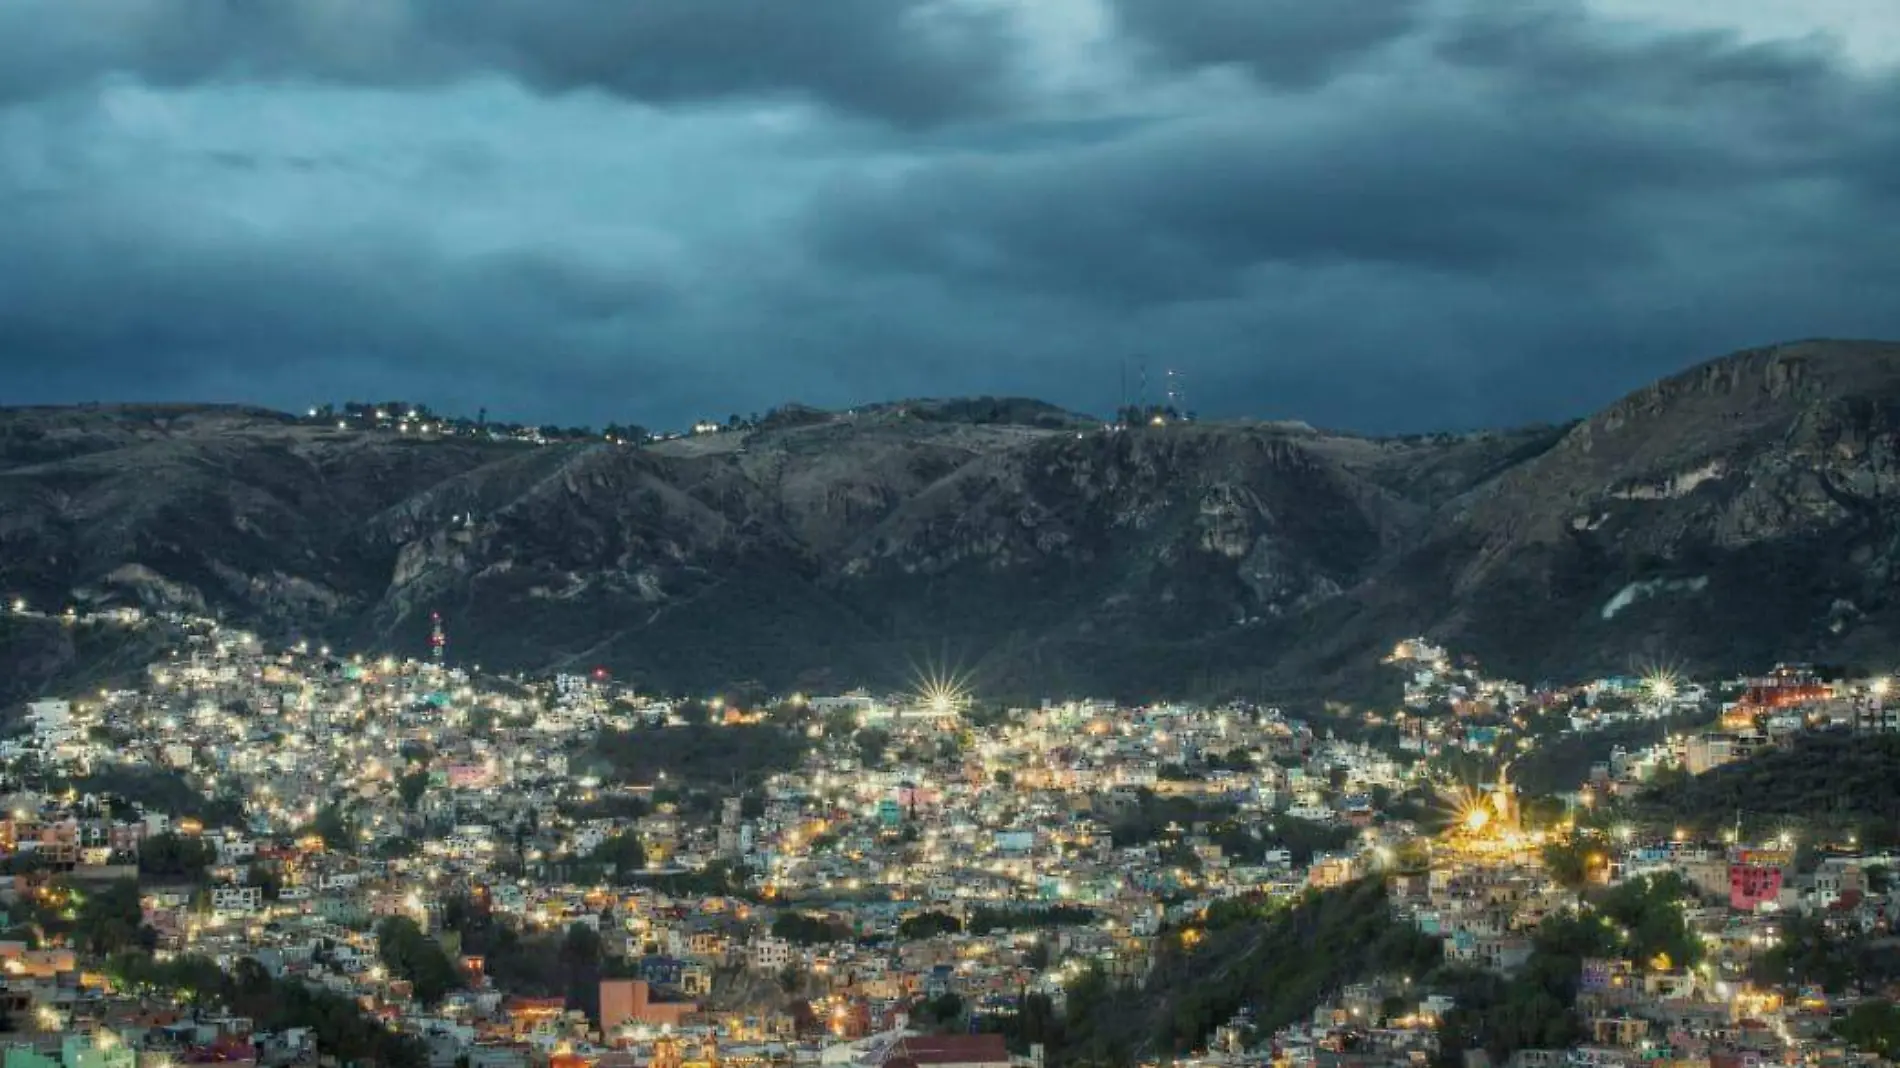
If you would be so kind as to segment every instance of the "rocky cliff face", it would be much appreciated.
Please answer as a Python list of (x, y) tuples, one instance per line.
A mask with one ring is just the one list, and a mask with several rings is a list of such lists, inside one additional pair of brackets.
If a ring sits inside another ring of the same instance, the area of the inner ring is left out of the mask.
[(1448, 505), (1436, 523), (1432, 547), (1448, 568), (1447, 612), (1433, 622), (1521, 672), (1571, 673), (1580, 665), (1612, 668), (1666, 661), (1737, 665), (1798, 656), (1886, 663), (1896, 622), (1888, 587), (1897, 542), (1895, 455), (1900, 413), (1900, 346), (1866, 343), (1802, 343), (1746, 352), (1701, 366), (1645, 389), (1577, 425), (1552, 447)]
[[(1722, 667), (1784, 657), (1878, 659), (1900, 627), (1890, 588), (1900, 541), (1900, 345), (1808, 342), (1739, 354), (1654, 385), (1569, 428), (1388, 441), (1328, 434), (1295, 424), (1173, 426), (1111, 433), (1040, 406), (893, 406), (645, 448), (421, 442), (308, 427), (271, 412), (225, 408), (22, 409), (0, 412), (0, 590), (41, 605), (130, 603), (212, 609), (275, 634), (421, 652), (430, 610), (448, 618), (454, 657), (495, 667), (607, 666), (667, 688), (704, 687), (747, 678), (783, 685), (899, 684), (921, 660), (961, 662), (994, 688), (1144, 692), (1337, 684), (1400, 635), (1429, 632), (1513, 672), (1564, 676), (1658, 659)], [(63, 645), (15, 641), (13, 696), (32, 689)]]

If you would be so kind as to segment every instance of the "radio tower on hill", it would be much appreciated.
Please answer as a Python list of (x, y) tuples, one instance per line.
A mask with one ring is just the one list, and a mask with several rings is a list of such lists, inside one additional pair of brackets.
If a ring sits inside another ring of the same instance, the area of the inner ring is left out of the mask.
[(447, 640), (440, 612), (431, 612), (432, 629), (430, 639), (430, 651), (431, 661), (434, 667), (439, 670), (443, 667)]

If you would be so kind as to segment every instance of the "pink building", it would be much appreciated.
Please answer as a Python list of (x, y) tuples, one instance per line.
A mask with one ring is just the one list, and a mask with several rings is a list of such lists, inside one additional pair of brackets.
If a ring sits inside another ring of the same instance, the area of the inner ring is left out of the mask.
[(1781, 867), (1746, 863), (1734, 863), (1729, 866), (1730, 895), (1730, 908), (1750, 912), (1758, 911), (1761, 905), (1778, 902), (1783, 880), (1783, 873)]

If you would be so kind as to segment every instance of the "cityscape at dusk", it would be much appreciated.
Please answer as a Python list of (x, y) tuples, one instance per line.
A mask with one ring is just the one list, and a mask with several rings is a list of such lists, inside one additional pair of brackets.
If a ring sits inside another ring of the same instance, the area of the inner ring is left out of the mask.
[(1900, 1058), (1900, 9), (1849, 0), (0, 0), (0, 1068), (1882, 1068)]

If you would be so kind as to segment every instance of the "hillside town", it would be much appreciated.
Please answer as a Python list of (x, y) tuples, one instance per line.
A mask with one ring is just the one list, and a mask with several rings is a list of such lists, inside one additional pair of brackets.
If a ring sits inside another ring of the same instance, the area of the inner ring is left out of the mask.
[[(1699, 686), (1665, 671), (1558, 688), (1498, 680), (1423, 639), (1399, 643), (1387, 663), (1404, 681), (1398, 706), (1315, 719), (1261, 704), (1122, 706), (1078, 698), (1013, 709), (980, 704), (953, 674), (926, 675), (909, 694), (641, 695), (602, 672), (503, 678), (454, 663), (440, 618), (424, 658), (365, 657), (305, 644), (283, 649), (216, 621), (171, 615), (184, 640), (128, 686), (31, 702), (0, 746), (5, 1068), (392, 1063), (448, 1068), (709, 1068), (719, 1064), (1007, 1068), (1104, 1061), (1337, 1066), (1507, 1062), (1516, 1067), (1837, 1063), (1882, 1053), (1895, 1011), (1881, 982), (1824, 980), (1808, 958), (1831, 947), (1891, 944), (1897, 842), (1816, 841), (1788, 828), (1673, 826), (1637, 804), (1659, 782), (1705, 775), (1819, 733), (1892, 734), (1885, 679), (1827, 681), (1800, 667)], [(1405, 953), (1403, 967), (1324, 977), (1305, 1004), (1209, 993), (1139, 1045), (1097, 1056), (1075, 1046), (1118, 997), (1169, 998), (1165, 976), (1231, 944), (1234, 932), (1343, 899)], [(1513, 775), (1547, 750), (1634, 726), (1653, 725), (1655, 742), (1609, 746), (1565, 789), (1530, 795)]]

